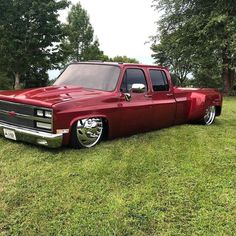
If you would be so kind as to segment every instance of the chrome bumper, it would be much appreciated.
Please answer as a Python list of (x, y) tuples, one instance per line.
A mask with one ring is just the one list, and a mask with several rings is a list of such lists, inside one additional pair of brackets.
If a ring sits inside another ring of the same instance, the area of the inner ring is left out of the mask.
[(5, 136), (4, 133), (4, 129), (7, 129), (15, 132), (16, 141), (21, 141), (39, 145), (41, 145), (52, 148), (57, 148), (61, 146), (62, 146), (63, 134), (55, 134), (43, 132), (38, 131), (24, 128), (20, 128), (12, 125), (5, 124), (0, 122), (0, 135)]

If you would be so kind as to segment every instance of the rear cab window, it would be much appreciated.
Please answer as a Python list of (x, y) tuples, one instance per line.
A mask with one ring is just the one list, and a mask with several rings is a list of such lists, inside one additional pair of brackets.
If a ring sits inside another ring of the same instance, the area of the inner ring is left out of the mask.
[(149, 69), (150, 77), (152, 83), (152, 87), (154, 92), (163, 91), (169, 91), (169, 85), (167, 77), (164, 71), (163, 70), (155, 69)]

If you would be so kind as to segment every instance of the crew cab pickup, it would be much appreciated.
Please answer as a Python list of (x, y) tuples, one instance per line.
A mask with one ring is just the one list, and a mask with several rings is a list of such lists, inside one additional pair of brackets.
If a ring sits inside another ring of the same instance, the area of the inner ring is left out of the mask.
[(181, 88), (173, 86), (170, 74), (167, 68), (151, 65), (112, 63), (92, 62), (83, 62), (69, 64), (55, 82), (53, 86), (23, 90), (0, 92), (0, 135), (12, 140), (22, 141), (54, 148), (69, 144), (76, 148), (88, 148), (94, 146), (104, 138), (113, 138), (162, 128), (192, 122), (198, 122), (205, 125), (211, 125), (217, 116), (221, 115), (222, 101), (222, 95), (214, 89)]

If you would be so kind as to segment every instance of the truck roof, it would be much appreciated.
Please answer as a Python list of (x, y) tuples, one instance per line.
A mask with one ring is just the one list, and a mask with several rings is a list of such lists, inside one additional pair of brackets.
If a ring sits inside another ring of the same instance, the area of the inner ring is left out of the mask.
[(115, 62), (109, 62), (96, 60), (92, 60), (90, 61), (78, 62), (76, 61), (69, 64), (93, 64), (110, 65), (114, 65), (118, 66), (117, 65), (121, 67), (129, 66), (142, 67), (149, 67), (163, 69), (167, 69), (167, 70), (169, 69), (160, 65), (153, 64), (151, 65), (147, 64), (135, 63), (131, 63)]

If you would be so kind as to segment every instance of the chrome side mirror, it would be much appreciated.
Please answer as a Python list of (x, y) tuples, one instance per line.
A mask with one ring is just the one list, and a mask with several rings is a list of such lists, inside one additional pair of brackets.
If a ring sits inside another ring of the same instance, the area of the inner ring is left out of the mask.
[(145, 85), (140, 83), (141, 84), (137, 83), (136, 84), (132, 84), (132, 86), (130, 92), (137, 93), (144, 93), (146, 90), (146, 86)]

